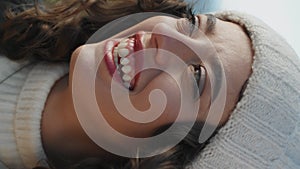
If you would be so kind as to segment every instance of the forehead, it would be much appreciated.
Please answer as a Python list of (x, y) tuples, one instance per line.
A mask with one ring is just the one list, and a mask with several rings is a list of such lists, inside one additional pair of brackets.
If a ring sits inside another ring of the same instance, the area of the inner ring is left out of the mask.
[(240, 50), (244, 49), (248, 49), (249, 47), (250, 40), (243, 27), (235, 23), (229, 21), (225, 21), (220, 19), (217, 19), (216, 27), (215, 27), (214, 31), (209, 34), (207, 34), (207, 36), (212, 42), (218, 51), (221, 52), (221, 51), (227, 54), (228, 54), (228, 52), (232, 53), (232, 52), (236, 53), (243, 52)]

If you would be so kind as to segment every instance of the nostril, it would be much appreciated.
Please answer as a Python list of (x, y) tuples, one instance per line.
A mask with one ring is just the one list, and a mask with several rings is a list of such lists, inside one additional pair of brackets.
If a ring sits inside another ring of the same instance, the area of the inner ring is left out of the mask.
[(157, 48), (163, 48), (164, 42), (165, 41), (163, 35), (161, 34), (156, 33), (152, 33), (151, 42), (152, 42), (154, 47)]
[(157, 34), (151, 33), (151, 36), (149, 42), (149, 46), (147, 47), (151, 48), (155, 48), (158, 49), (160, 45), (159, 46), (159, 42), (160, 42)]
[(157, 31), (154, 33), (152, 33), (150, 41), (151, 45), (151, 47), (156, 49), (156, 52), (154, 56), (154, 60), (157, 65), (164, 65), (166, 61), (163, 55), (162, 51), (166, 49), (163, 49), (164, 43), (163, 45), (164, 41), (162, 35), (157, 33)]

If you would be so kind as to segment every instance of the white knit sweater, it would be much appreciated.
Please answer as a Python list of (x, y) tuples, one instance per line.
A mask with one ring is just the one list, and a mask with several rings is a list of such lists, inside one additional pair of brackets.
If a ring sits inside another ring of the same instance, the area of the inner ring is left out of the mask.
[(235, 12), (224, 12), (216, 14), (217, 17), (237, 23), (245, 27), (252, 41), (254, 53), (254, 62), (252, 68), (253, 73), (250, 78), (242, 99), (237, 105), (229, 120), (210, 141), (198, 158), (189, 168), (194, 169), (300, 169), (300, 62), (298, 56), (280, 36), (259, 20), (253, 17), (243, 14)]
[(46, 160), (46, 157), (42, 147), (41, 138), (41, 117), (47, 97), (54, 83), (69, 71), (66, 64), (32, 63), (26, 62), (18, 63), (8, 60), (5, 56), (0, 56), (0, 168), (18, 169), (31, 168)]

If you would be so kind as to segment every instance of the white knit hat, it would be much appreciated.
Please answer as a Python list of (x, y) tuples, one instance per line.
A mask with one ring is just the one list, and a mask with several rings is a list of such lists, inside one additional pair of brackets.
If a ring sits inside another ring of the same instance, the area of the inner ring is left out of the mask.
[(300, 169), (300, 63), (299, 58), (283, 38), (257, 18), (237, 12), (228, 11), (215, 14), (219, 19), (230, 21), (238, 24), (245, 28), (252, 42), (254, 54), (254, 61), (252, 67), (252, 73), (242, 98), (231, 115), (229, 120), (210, 141), (208, 144), (189, 168), (194, 169), (280, 169)]

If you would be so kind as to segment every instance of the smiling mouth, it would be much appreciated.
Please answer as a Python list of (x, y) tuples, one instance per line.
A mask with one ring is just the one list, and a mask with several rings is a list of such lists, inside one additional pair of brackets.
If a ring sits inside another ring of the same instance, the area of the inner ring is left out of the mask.
[[(136, 85), (140, 75), (140, 73), (135, 74), (138, 69), (139, 71), (142, 66), (143, 60), (143, 56), (141, 56), (141, 53), (137, 54), (135, 53), (138, 51), (142, 50), (143, 48), (141, 39), (144, 33), (140, 32), (136, 34), (127, 38), (126, 38), (119, 40), (111, 40), (107, 43), (106, 48), (105, 60), (109, 71), (111, 76), (118, 82), (126, 88), (131, 91), (133, 91)], [(114, 75), (116, 71), (117, 75)]]

